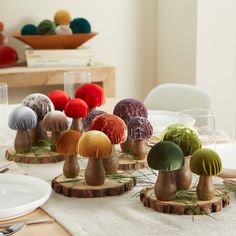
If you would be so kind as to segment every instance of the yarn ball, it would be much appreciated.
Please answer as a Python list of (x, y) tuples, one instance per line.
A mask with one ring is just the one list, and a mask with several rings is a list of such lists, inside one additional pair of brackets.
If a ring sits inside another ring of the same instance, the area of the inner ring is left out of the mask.
[(55, 33), (58, 35), (69, 35), (73, 34), (73, 33), (70, 27), (66, 25), (58, 25), (55, 30)]
[(66, 105), (64, 111), (66, 115), (67, 116), (71, 118), (78, 119), (83, 117), (87, 115), (89, 111), (87, 104), (86, 104), (82, 99), (77, 98), (70, 100)]
[(52, 91), (47, 95), (54, 105), (55, 109), (58, 110), (63, 111), (66, 105), (70, 100), (70, 98), (68, 94), (62, 90), (54, 90)]
[(4, 29), (4, 25), (3, 22), (0, 22), (0, 31), (1, 33)]
[(1, 45), (0, 48), (0, 68), (3, 67), (8, 67), (14, 65), (18, 60), (18, 56), (16, 50), (11, 47), (10, 47), (6, 45)]
[(153, 132), (153, 128), (150, 122), (147, 118), (141, 117), (131, 117), (129, 120), (127, 125), (128, 129), (128, 135), (129, 139), (138, 140), (142, 140), (147, 139), (151, 137)]
[(63, 10), (59, 10), (55, 13), (54, 17), (54, 21), (55, 25), (69, 25), (71, 20), (71, 17), (69, 12), (65, 10), (61, 9)]
[(22, 102), (22, 104), (29, 107), (37, 113), (39, 121), (40, 120), (42, 120), (47, 113), (53, 110), (54, 110), (54, 106), (50, 99), (45, 95), (40, 93), (33, 93), (27, 96), (26, 96)]
[(55, 24), (50, 20), (46, 19), (46, 20), (41, 21), (38, 26), (37, 28), (40, 35), (50, 35), (55, 34)]
[(73, 19), (70, 23), (70, 27), (72, 30), (74, 34), (83, 33), (91, 33), (91, 26), (89, 22), (84, 18), (77, 18)]
[(0, 34), (0, 45), (5, 44), (8, 42), (8, 36), (3, 32), (1, 33)]
[(90, 109), (100, 106), (105, 103), (105, 94), (103, 89), (99, 86), (100, 85), (87, 83), (88, 84), (83, 84), (76, 90), (75, 94), (75, 98), (79, 98), (85, 101)]
[(101, 131), (107, 135), (110, 140), (112, 144), (117, 144), (125, 142), (127, 138), (127, 127), (124, 121), (119, 117), (115, 115), (109, 114), (102, 114), (98, 116), (97, 116), (92, 122), (89, 128), (89, 130), (96, 130)]
[(131, 98), (125, 99), (124, 99), (120, 101), (116, 104), (112, 113), (118, 116), (124, 120), (127, 125), (130, 117), (134, 117), (138, 116), (147, 118), (148, 117), (148, 113), (146, 108), (143, 103), (136, 99)]
[(37, 123), (37, 114), (30, 108), (25, 106), (21, 106), (16, 108), (9, 114), (8, 121), (8, 127), (14, 130), (27, 130), (35, 127)]
[(88, 131), (90, 125), (94, 118), (99, 115), (106, 113), (106, 112), (99, 110), (92, 110), (92, 111), (88, 113), (85, 117), (82, 118), (82, 123), (84, 131)]
[(21, 35), (37, 35), (39, 34), (38, 31), (37, 27), (35, 25), (31, 24), (27, 24), (23, 26), (21, 30)]

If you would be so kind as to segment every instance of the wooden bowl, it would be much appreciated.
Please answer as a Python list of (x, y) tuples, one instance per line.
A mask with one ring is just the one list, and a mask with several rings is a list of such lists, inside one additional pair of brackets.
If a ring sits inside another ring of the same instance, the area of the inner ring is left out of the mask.
[(67, 35), (22, 35), (19, 33), (14, 33), (12, 36), (15, 38), (28, 45), (35, 49), (74, 49), (80, 46), (89, 40), (97, 34), (96, 32), (91, 32), (93, 33), (86, 33)]

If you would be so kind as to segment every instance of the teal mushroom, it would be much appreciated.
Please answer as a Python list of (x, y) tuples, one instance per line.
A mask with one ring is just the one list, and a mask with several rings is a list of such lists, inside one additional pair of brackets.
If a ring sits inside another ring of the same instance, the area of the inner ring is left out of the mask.
[(184, 162), (184, 156), (182, 151), (179, 146), (172, 142), (168, 141), (161, 141), (153, 146), (149, 152), (147, 157), (147, 161), (150, 168), (157, 170), (159, 170), (158, 177), (154, 188), (154, 192), (157, 199), (163, 201), (170, 201), (175, 199), (177, 188), (174, 176), (173, 171), (178, 170), (183, 166)]
[(184, 156), (185, 156), (184, 160), (184, 164), (182, 168), (179, 170), (175, 172), (175, 176), (177, 188), (179, 190), (183, 190), (188, 189), (191, 184), (192, 180), (192, 174), (189, 167), (190, 156), (198, 149), (201, 148), (201, 142), (199, 137), (196, 131), (192, 128), (183, 124), (174, 124), (169, 126), (168, 126), (164, 132), (161, 139), (163, 141), (169, 141), (173, 142), (179, 146), (183, 152)]
[(219, 156), (214, 150), (207, 148), (202, 148), (193, 153), (193, 154), (190, 160), (190, 168), (192, 172), (200, 176), (196, 191), (197, 191), (197, 195), (200, 200), (211, 200), (215, 195), (215, 190), (212, 179), (212, 176), (217, 175), (222, 169), (222, 165), (221, 160)]

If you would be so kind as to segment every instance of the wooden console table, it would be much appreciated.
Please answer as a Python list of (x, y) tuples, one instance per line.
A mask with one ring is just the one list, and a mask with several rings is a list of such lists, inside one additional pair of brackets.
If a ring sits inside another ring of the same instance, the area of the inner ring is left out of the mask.
[(40, 68), (30, 68), (25, 66), (18, 66), (7, 68), (0, 69), (0, 83), (7, 83), (9, 89), (14, 88), (23, 88), (35, 86), (41, 86), (64, 85), (64, 80), (63, 76), (65, 71), (87, 71), (91, 73), (91, 82), (96, 83), (102, 86), (106, 94), (106, 97), (115, 97), (115, 69), (113, 66), (103, 65), (99, 65), (84, 67), (74, 67)]

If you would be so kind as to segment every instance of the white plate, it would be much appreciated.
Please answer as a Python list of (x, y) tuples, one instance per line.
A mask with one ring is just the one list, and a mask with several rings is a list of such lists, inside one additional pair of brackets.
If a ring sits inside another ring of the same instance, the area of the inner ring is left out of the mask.
[(17, 217), (31, 212), (37, 208), (45, 203), (48, 199), (51, 193), (51, 189), (50, 185), (46, 182), (40, 179), (34, 177), (16, 174), (0, 174), (0, 221), (8, 219)]
[(226, 143), (224, 144), (217, 144), (215, 149), (216, 151), (219, 155), (221, 157), (222, 163), (223, 168), (230, 169), (236, 169), (236, 143)]

